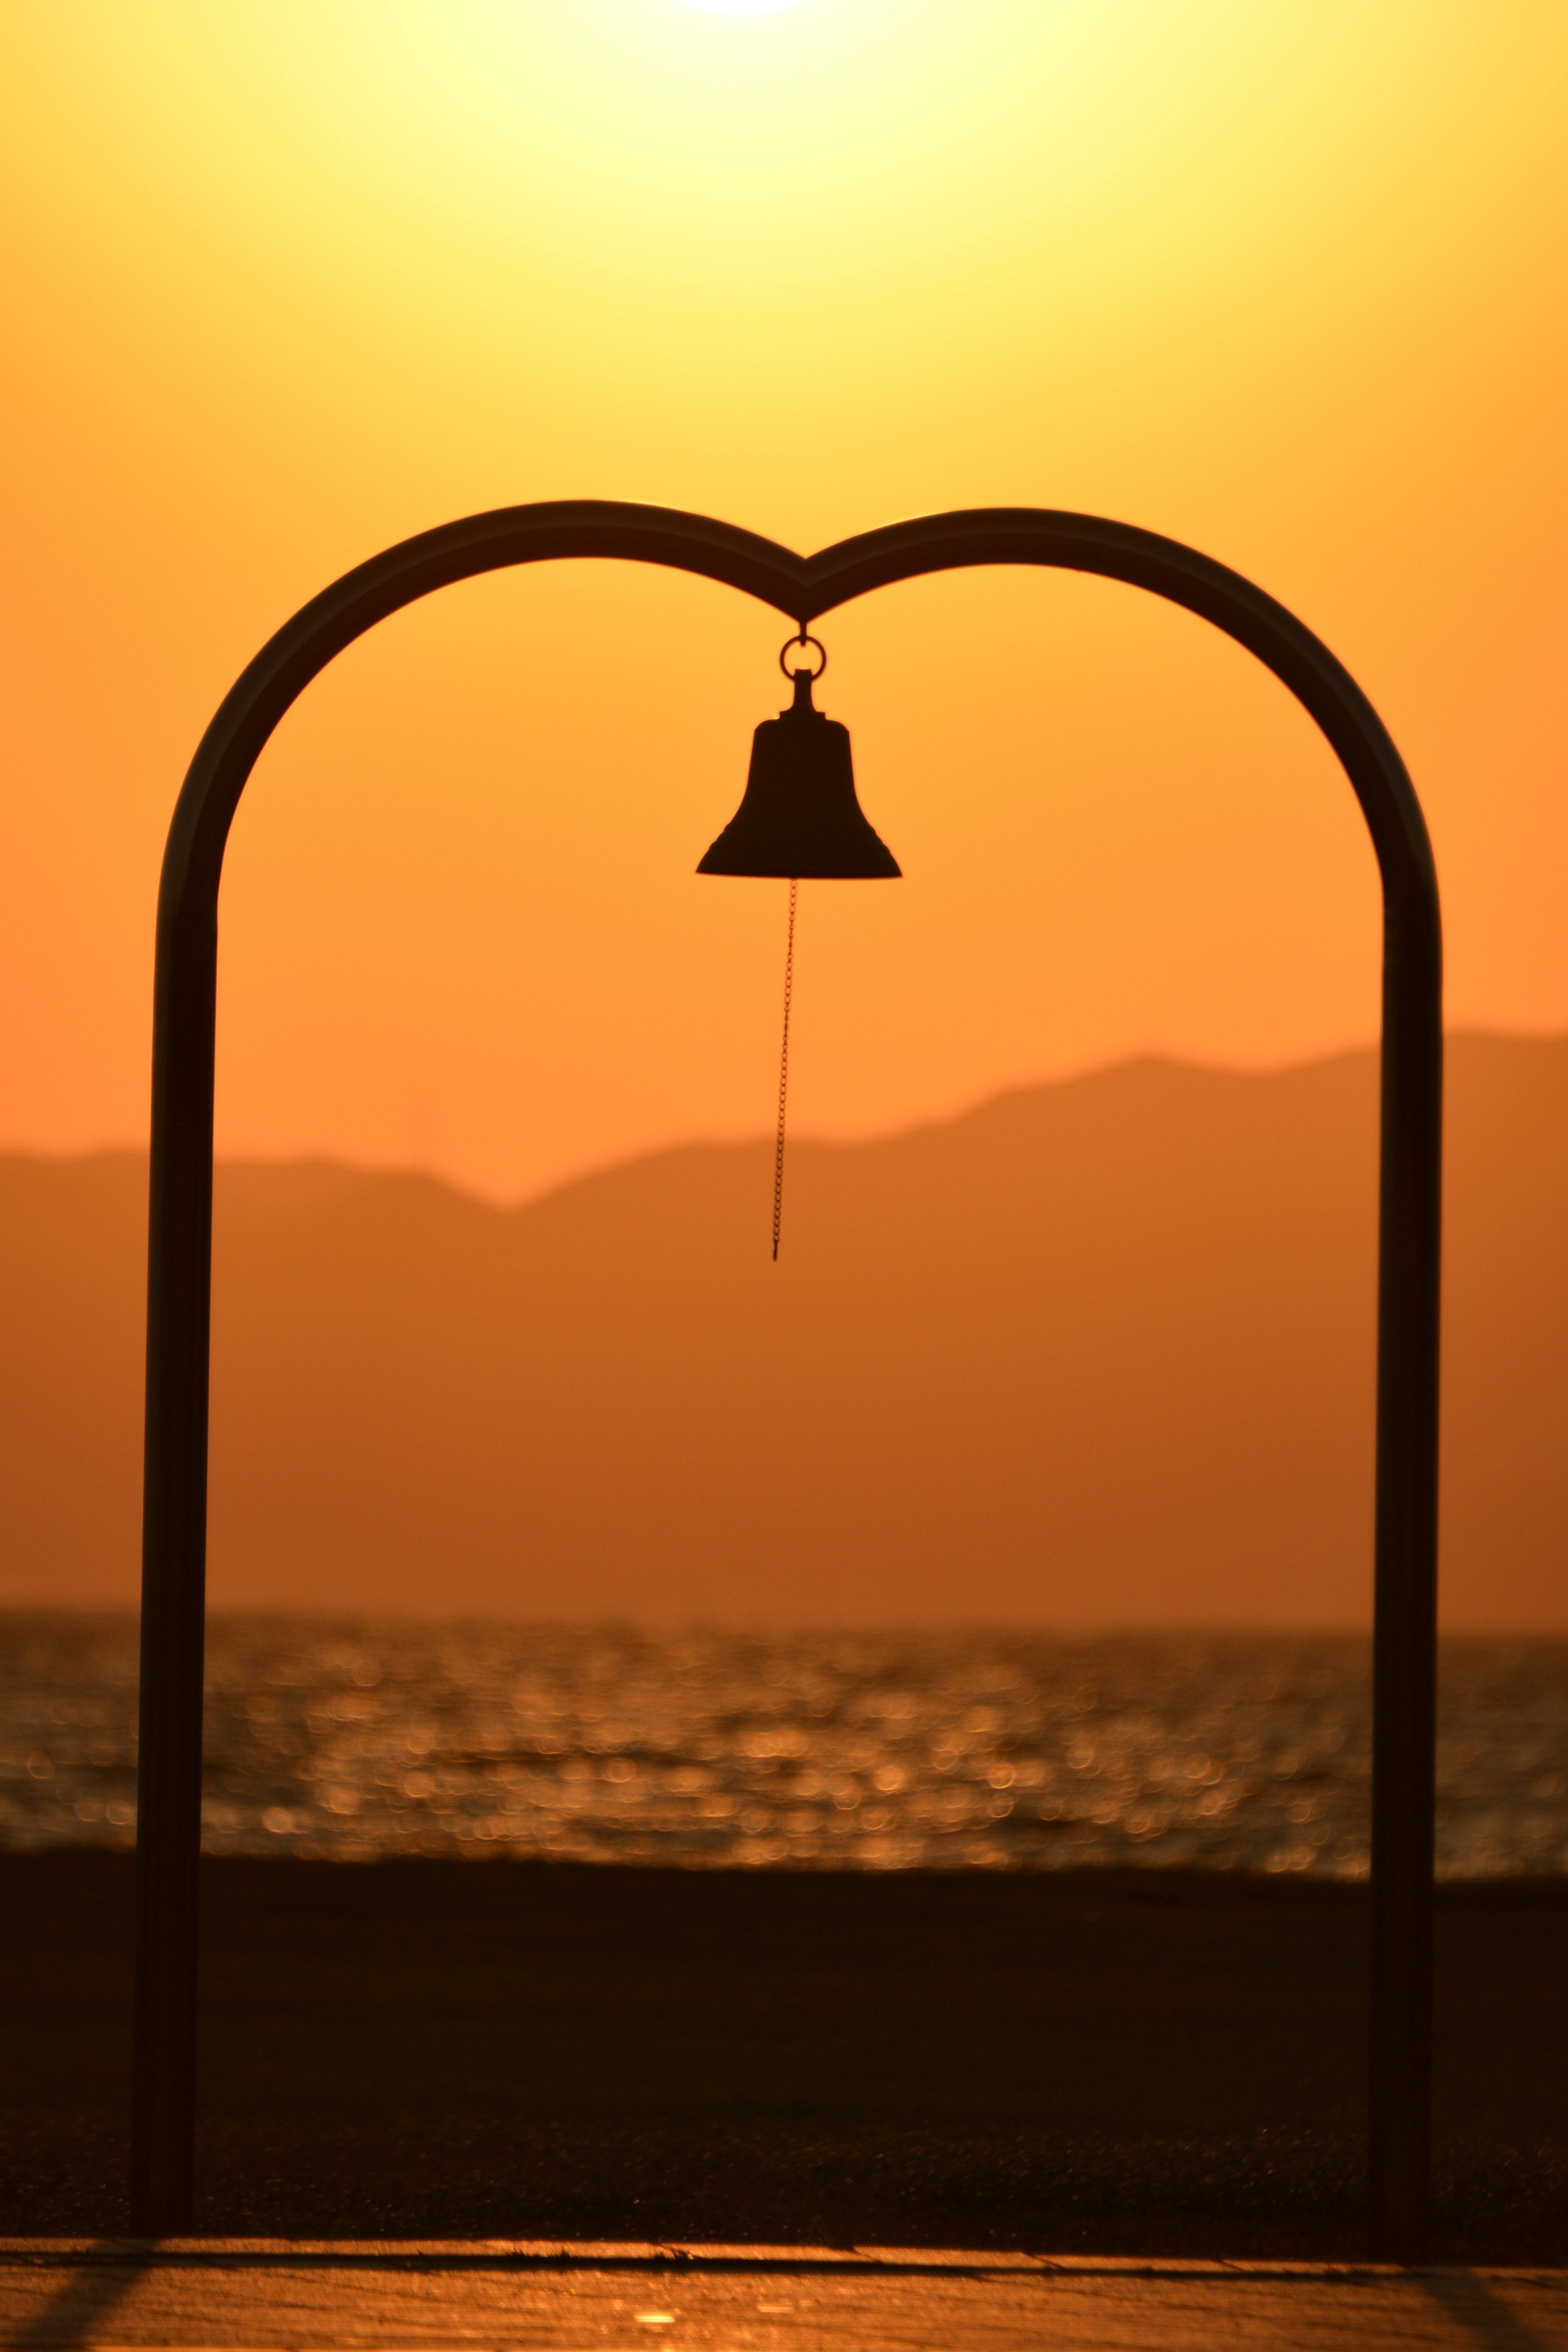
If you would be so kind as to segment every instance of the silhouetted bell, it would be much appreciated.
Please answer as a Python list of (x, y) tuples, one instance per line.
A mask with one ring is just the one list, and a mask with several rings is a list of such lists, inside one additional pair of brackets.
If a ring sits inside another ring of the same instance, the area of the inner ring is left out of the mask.
[(813, 672), (803, 667), (792, 672), (795, 689), (791, 707), (755, 729), (746, 791), (737, 814), (708, 850), (696, 871), (705, 875), (821, 878), (897, 878), (901, 869), (863, 814), (855, 790), (848, 729), (815, 709), (812, 698)]

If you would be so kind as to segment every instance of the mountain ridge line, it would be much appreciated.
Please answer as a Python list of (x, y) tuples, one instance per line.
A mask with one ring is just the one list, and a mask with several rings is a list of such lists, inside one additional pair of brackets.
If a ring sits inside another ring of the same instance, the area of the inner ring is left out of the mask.
[[(215, 1213), (211, 1591), (215, 1605), (783, 1622), (1356, 1625), (1370, 1611), (1376, 1215), (1377, 1055), (1364, 1048), (1268, 1072), (1232, 1072), (1149, 1055), (988, 1100), (890, 1137), (797, 1143), (787, 1166), (782, 1262), (768, 1261), (769, 1145), (764, 1139), (664, 1146), (503, 1208), (424, 1171), (351, 1169), (327, 1160), (219, 1163)], [(1568, 1040), (1458, 1034), (1450, 1041), (1443, 1513), (1444, 1606), (1450, 1627), (1568, 1629)], [(130, 1602), (137, 1585), (146, 1160), (133, 1153), (0, 1159), (0, 1600)]]

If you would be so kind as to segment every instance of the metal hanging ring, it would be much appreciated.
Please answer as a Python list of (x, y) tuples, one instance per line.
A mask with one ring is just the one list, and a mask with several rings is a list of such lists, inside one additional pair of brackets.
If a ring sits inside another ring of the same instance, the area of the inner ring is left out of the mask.
[(786, 640), (779, 654), (779, 665), (785, 677), (793, 679), (798, 672), (788, 666), (785, 657), (792, 647), (815, 646), (821, 658), (816, 669), (808, 671), (807, 675), (815, 680), (822, 676), (827, 665), (827, 654), (820, 641), (802, 629), (796, 635)]

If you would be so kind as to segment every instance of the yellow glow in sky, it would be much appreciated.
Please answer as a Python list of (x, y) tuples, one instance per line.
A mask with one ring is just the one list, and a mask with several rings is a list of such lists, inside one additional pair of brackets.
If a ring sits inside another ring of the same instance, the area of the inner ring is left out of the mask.
[[(1430, 814), (1447, 905), (1452, 1017), (1524, 1029), (1568, 1026), (1563, 581), (1568, 16), (1557, 0), (820, 0), (731, 21), (667, 0), (271, 0), (261, 9), (189, 0), (14, 0), (0, 15), (0, 395), (7, 546), (0, 644), (0, 991), (8, 1008), (0, 1139), (61, 1149), (145, 1133), (153, 914), (163, 828), (190, 752), (233, 677), (293, 608), (376, 548), (458, 514), (532, 498), (626, 496), (715, 513), (805, 549), (906, 514), (986, 502), (1080, 507), (1168, 531), (1246, 571), (1327, 638), (1388, 719)], [(773, 1086), (784, 905), (765, 886), (699, 881), (691, 868), (739, 799), (752, 727), (778, 705), (777, 620), (716, 588), (573, 565), (472, 583), (387, 623), (313, 686), (265, 754), (237, 824), (223, 904), (218, 1129), (224, 1150), (424, 1161), (501, 1195), (675, 1136), (765, 1130)], [(803, 893), (791, 1105), (803, 1130), (861, 1132), (952, 1109), (990, 1090), (1145, 1048), (1265, 1063), (1371, 1038), (1377, 1024), (1376, 880), (1349, 789), (1288, 696), (1202, 625), (1101, 583), (1001, 573), (907, 586), (833, 618), (826, 708), (852, 727), (862, 801), (907, 872), (897, 891)]]

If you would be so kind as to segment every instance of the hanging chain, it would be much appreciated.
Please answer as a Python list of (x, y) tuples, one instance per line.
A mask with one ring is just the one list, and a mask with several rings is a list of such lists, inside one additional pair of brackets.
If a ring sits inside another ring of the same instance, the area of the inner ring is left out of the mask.
[(778, 1100), (773, 1221), (773, 1260), (777, 1263), (781, 1228), (790, 1014), (793, 983), (793, 957), (798, 880), (792, 877), (790, 884), (789, 911), (784, 983), (783, 1029)]

